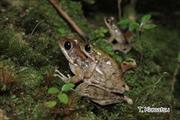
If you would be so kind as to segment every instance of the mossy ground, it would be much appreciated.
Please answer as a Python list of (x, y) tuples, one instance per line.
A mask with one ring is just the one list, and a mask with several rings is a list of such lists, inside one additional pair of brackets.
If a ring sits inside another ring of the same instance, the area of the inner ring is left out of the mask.
[[(14, 120), (39, 120), (44, 119), (53, 120), (62, 118), (63, 111), (59, 112), (62, 107), (67, 107), (60, 104), (53, 109), (47, 108), (44, 103), (52, 98), (47, 93), (47, 89), (51, 86), (56, 86), (60, 87), (63, 83), (61, 81), (53, 77), (54, 69), (58, 66), (59, 70), (65, 73), (69, 73), (68, 65), (57, 44), (59, 37), (69, 35), (75, 35), (75, 34), (65, 21), (59, 17), (59, 16), (49, 3), (45, 0), (40, 1), (18, 2), (14, 0), (14, 2), (3, 0), (0, 4), (1, 8), (0, 17), (0, 57), (0, 108), (6, 111), (8, 116)], [(129, 93), (135, 103), (132, 106), (124, 103), (105, 107), (101, 107), (94, 104), (85, 99), (83, 99), (77, 102), (76, 107), (82, 108), (77, 111), (76, 117), (79, 119), (100, 120), (149, 120), (163, 120), (170, 119), (172, 113), (139, 113), (137, 106), (164, 107), (170, 107), (173, 112), (171, 89), (172, 75), (176, 66), (176, 56), (179, 50), (180, 42), (179, 43), (180, 35), (174, 30), (170, 30), (165, 27), (158, 26), (155, 30), (147, 31), (141, 35), (141, 37), (133, 42), (134, 49), (127, 55), (120, 56), (122, 59), (126, 57), (131, 57), (135, 59), (138, 65), (136, 69), (127, 73), (125, 77), (126, 80), (131, 89)], [(85, 32), (93, 32), (94, 28), (84, 17), (81, 9), (81, 5), (79, 2), (62, 0), (63, 7), (69, 14)], [(115, 58), (120, 55), (113, 54), (111, 49), (106, 51)], [(105, 45), (98, 41), (93, 41), (101, 48)], [(178, 117), (173, 114), (174, 119)], [(107, 45), (105, 48), (109, 48)]]

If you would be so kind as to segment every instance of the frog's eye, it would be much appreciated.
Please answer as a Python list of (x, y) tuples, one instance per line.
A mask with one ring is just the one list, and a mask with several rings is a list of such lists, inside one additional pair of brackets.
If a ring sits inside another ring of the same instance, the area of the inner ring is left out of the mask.
[(85, 50), (86, 52), (90, 52), (91, 50), (91, 46), (88, 44), (85, 45)]
[(70, 50), (71, 48), (72, 47), (70, 42), (68, 41), (67, 40), (64, 44), (64, 48), (67, 50)]
[(107, 23), (110, 23), (112, 21), (108, 18), (106, 19)]

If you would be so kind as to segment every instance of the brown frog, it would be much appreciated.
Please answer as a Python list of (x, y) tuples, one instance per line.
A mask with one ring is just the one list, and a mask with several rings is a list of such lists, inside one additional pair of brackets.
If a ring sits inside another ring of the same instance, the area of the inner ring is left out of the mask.
[[(126, 35), (128, 33), (128, 37), (130, 32), (125, 33), (125, 34), (123, 33), (122, 32), (117, 26), (114, 21), (115, 21), (114, 18), (115, 17), (105, 17), (104, 20), (105, 24), (107, 27), (111, 36), (110, 37), (108, 41), (110, 44), (111, 42), (113, 46), (113, 50), (118, 51), (120, 51), (124, 53), (128, 53), (131, 49), (132, 47), (128, 40), (130, 37), (127, 39)], [(134, 34), (131, 34), (131, 38), (133, 35)]]
[[(71, 71), (75, 74), (75, 76), (71, 78), (69, 76), (67, 77), (61, 73), (62, 72), (56, 71), (59, 73), (55, 75), (58, 76), (64, 81), (67, 82), (71, 81), (75, 83), (80, 80), (84, 82), (78, 85), (74, 90), (82, 96), (90, 97), (89, 98), (93, 101), (101, 105), (106, 105), (116, 103), (123, 99), (124, 100), (130, 104), (132, 104), (132, 100), (126, 96), (123, 95), (124, 92), (129, 90), (129, 88), (126, 84), (123, 79), (123, 75), (125, 71), (131, 68), (136, 66), (135, 60), (131, 60), (124, 62), (120, 65), (117, 64), (110, 56), (103, 52), (88, 45), (83, 44), (82, 45), (78, 39), (74, 39), (64, 38), (59, 41), (59, 45), (62, 51), (69, 62)], [(69, 44), (69, 47), (67, 47), (67, 44)], [(79, 71), (77, 72), (74, 71)]]

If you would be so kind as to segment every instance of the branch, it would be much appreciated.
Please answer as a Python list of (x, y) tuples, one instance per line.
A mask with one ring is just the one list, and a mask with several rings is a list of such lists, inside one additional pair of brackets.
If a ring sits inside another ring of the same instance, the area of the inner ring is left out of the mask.
[(49, 1), (52, 5), (57, 11), (68, 23), (80, 36), (81, 38), (85, 40), (85, 42), (88, 42), (89, 38), (88, 40), (88, 37), (77, 25), (70, 17), (62, 8), (62, 7), (58, 0), (49, 0)]
[(121, 4), (122, 0), (118, 0), (118, 15), (119, 21), (121, 19), (122, 13)]
[(177, 79), (176, 78), (177, 73), (178, 75), (178, 71), (180, 68), (180, 64), (178, 63), (175, 70), (173, 74), (173, 79), (171, 85), (171, 91), (173, 95), (175, 84)]

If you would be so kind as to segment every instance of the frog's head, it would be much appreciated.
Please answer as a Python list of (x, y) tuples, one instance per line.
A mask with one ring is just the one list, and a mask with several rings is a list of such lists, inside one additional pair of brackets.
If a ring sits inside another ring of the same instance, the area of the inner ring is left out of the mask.
[(79, 38), (70, 38), (64, 37), (59, 40), (59, 45), (63, 54), (64, 54), (66, 58), (69, 62), (71, 65), (75, 65), (76, 64), (80, 66), (84, 65), (85, 64), (89, 64), (94, 60), (91, 56), (90, 54), (91, 50), (91, 46), (89, 45), (87, 45), (81, 42)]
[(114, 23), (114, 17), (110, 16), (112, 17), (105, 17), (104, 20), (105, 23), (108, 28), (112, 28), (111, 27)]

